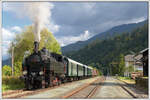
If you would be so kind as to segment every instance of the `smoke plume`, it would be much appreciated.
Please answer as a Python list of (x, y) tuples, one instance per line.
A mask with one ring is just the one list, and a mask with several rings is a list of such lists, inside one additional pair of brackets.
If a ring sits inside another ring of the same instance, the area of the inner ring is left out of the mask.
[(33, 23), (33, 28), (34, 32), (33, 30), (34, 33), (35, 41), (40, 42), (40, 33), (43, 28), (47, 26), (45, 25), (48, 25), (50, 20), (49, 18), (51, 17), (51, 10), (53, 7), (54, 6), (50, 3), (42, 2), (31, 2), (31, 5), (29, 6), (25, 6), (28, 16), (29, 16)]

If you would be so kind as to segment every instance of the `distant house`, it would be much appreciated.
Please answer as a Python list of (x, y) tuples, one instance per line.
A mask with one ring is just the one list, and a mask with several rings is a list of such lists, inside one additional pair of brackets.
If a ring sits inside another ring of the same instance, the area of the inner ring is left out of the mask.
[[(142, 55), (141, 54), (137, 55), (133, 55), (129, 54), (130, 55), (126, 55), (125, 58), (125, 67), (128, 68), (129, 66), (133, 66), (134, 67), (134, 71), (143, 71), (143, 66), (141, 61)], [(126, 70), (124, 74), (124, 76), (128, 76), (131, 74)]]
[[(130, 66), (134, 66), (134, 58), (133, 60), (134, 55), (129, 55), (131, 54), (125, 56), (125, 67), (128, 68)], [(130, 73), (126, 70), (124, 73), (124, 76), (129, 76)]]
[(133, 60), (134, 55), (129, 55), (131, 54), (125, 56), (125, 66), (127, 67), (131, 65), (134, 65), (134, 58)]

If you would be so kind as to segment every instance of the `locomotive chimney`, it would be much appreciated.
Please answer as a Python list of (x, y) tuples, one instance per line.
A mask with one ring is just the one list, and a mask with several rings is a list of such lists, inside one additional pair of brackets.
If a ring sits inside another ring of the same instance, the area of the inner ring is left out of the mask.
[(34, 52), (37, 53), (38, 53), (39, 46), (39, 42), (35, 41), (34, 44)]

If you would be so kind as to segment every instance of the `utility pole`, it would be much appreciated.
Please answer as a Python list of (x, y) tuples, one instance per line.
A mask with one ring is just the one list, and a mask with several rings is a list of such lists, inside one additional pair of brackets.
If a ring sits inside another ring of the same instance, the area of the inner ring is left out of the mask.
[(12, 41), (12, 50), (11, 54), (12, 58), (11, 61), (12, 59), (12, 76), (14, 76), (14, 45)]

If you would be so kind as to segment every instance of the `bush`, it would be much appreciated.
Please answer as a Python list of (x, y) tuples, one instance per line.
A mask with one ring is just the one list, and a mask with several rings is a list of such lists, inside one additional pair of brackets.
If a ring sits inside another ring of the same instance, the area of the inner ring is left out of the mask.
[(99, 69), (98, 73), (99, 71), (99, 76), (103, 75), (103, 74)]
[(10, 90), (22, 89), (24, 86), (24, 81), (20, 80), (19, 77), (15, 76), (14, 77), (10, 76), (3, 76), (2, 79), (2, 89), (3, 91)]
[(6, 65), (4, 67), (3, 65), (2, 71), (2, 75), (5, 76), (11, 76), (12, 72), (12, 70), (10, 66)]

